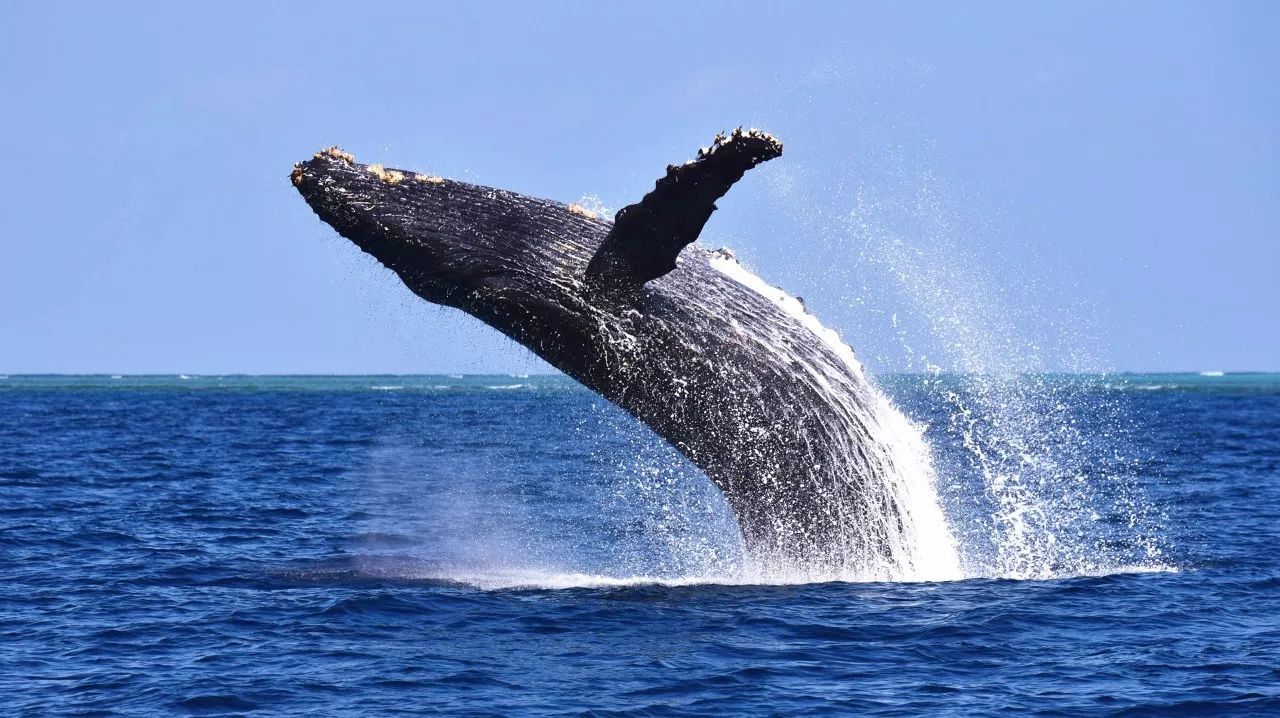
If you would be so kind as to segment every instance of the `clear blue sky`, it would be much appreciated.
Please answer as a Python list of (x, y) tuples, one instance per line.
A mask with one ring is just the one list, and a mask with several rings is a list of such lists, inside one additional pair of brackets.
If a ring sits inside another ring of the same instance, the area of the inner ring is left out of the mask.
[(946, 368), (980, 368), (993, 361), (1048, 368), (1280, 370), (1280, 80), (1280, 3), (855, 4), (655, 3), (115, 3), (11, 2), (0, 5), (0, 126), (7, 169), (0, 176), (0, 372), (426, 372), (541, 371), (546, 367), (472, 320), (426, 306), (317, 220), (286, 181), (291, 164), (336, 143), (363, 160), (430, 171), (570, 202), (592, 193), (613, 209), (641, 197), (668, 162), (685, 159), (719, 129), (745, 124), (771, 129), (786, 142), (786, 156), (757, 170), (727, 197), (707, 230), (708, 242), (733, 246), (764, 277), (800, 295), (877, 370), (920, 368), (920, 355)]

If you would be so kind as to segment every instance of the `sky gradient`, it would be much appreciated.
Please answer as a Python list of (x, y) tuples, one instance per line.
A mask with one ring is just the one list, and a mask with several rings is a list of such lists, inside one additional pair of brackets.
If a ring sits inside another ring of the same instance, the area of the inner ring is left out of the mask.
[(688, 158), (717, 131), (742, 124), (767, 128), (786, 142), (785, 156), (755, 170), (724, 199), (703, 236), (707, 244), (732, 246), (763, 278), (804, 297), (811, 310), (841, 333), (874, 371), (947, 369), (1280, 370), (1280, 81), (1280, 3), (1136, 3), (869, 5), (694, 4), (308, 3), (129, 4), (16, 2), (0, 5), (0, 81), (10, 109), (0, 116), (9, 170), (1, 174), (0, 373), (324, 373), (541, 372), (548, 367), (469, 317), (428, 306), (316, 219), (287, 181), (290, 166), (320, 148), (337, 143), (364, 161), (427, 171), (567, 202), (593, 197), (614, 210), (643, 196), (668, 163)]

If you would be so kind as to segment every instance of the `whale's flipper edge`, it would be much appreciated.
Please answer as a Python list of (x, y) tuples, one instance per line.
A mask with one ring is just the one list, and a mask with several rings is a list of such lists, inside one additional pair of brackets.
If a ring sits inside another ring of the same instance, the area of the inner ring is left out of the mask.
[(710, 147), (699, 149), (697, 158), (680, 165), (669, 165), (666, 173), (640, 202), (624, 207), (616, 214), (614, 226), (589, 263), (586, 273), (587, 284), (605, 287), (617, 285), (635, 287), (675, 270), (677, 257), (683, 248), (696, 240), (715, 207), (715, 202), (752, 167), (781, 155), (783, 144), (767, 133), (739, 128), (728, 135), (718, 133)]

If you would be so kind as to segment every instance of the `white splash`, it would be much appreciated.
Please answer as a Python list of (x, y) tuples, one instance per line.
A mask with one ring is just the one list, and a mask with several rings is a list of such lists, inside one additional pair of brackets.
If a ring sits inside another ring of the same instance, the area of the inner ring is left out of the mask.
[[(854, 194), (841, 225), (865, 264), (857, 269), (863, 277), (881, 273), (891, 284), (877, 293), (879, 303), (898, 293), (908, 305), (894, 315), (908, 321), (893, 325), (912, 368), (927, 373), (921, 385), (947, 415), (939, 429), (948, 436), (949, 510), (960, 543), (965, 574), (1026, 579), (1109, 573), (1139, 564), (1163, 569), (1152, 508), (1133, 478), (1134, 466), (1122, 444), (1128, 421), (1109, 400), (1084, 382), (1044, 373), (1062, 367), (1075, 371), (1097, 368), (1082, 320), (1097, 314), (1074, 306), (1025, 262), (1007, 268), (973, 250), (982, 243), (964, 231), (969, 224), (956, 215), (961, 205), (933, 175), (925, 172), (915, 195), (896, 187), (886, 197), (864, 187)], [(942, 377), (937, 365), (952, 367), (956, 374)]]

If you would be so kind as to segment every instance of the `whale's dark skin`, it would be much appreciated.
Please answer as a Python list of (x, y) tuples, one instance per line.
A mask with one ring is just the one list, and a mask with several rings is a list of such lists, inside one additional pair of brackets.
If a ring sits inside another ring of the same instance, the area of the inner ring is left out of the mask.
[(879, 398), (857, 367), (801, 320), (712, 264), (731, 261), (693, 243), (719, 199), (748, 168), (781, 154), (781, 144), (754, 130), (720, 137), (694, 161), (670, 168), (651, 193), (609, 222), (572, 205), (411, 172), (363, 165), (334, 147), (295, 167), (290, 179), (320, 218), (398, 275), (409, 289), (427, 301), (461, 309), (517, 341), (554, 366), (637, 417), (701, 468), (721, 488), (737, 517), (747, 549), (758, 556), (780, 556), (801, 564), (824, 564), (835, 547), (882, 554), (902, 518), (893, 493), (883, 489), (880, 474), (890, 469), (863, 418)]

